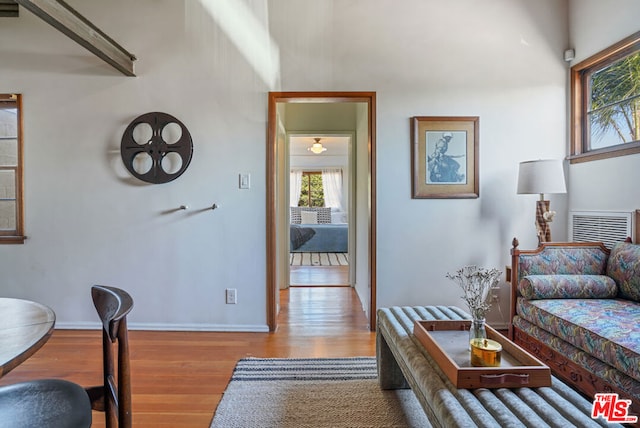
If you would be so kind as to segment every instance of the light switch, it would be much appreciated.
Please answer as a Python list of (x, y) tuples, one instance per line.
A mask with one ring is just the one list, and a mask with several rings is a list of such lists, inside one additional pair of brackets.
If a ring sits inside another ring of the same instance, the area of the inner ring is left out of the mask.
[(248, 173), (241, 173), (239, 176), (239, 188), (242, 189), (250, 189), (250, 174)]

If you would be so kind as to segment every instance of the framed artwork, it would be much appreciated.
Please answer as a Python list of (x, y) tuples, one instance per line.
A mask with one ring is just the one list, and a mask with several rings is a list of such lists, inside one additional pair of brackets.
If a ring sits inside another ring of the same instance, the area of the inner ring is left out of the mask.
[(479, 198), (478, 146), (479, 142), (479, 117), (411, 117), (412, 150), (412, 198), (416, 199), (425, 198)]

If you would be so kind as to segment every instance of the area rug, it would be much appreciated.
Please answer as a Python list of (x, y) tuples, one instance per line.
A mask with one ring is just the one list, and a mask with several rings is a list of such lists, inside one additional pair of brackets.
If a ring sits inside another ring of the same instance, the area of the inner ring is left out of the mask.
[(290, 266), (348, 266), (348, 253), (330, 253), (322, 252), (324, 253), (312, 252), (304, 252), (300, 253), (290, 253)]
[(383, 427), (431, 427), (414, 393), (409, 389), (384, 391), (379, 388), (377, 378), (376, 359), (372, 357), (356, 357), (351, 358), (319, 359), (264, 359), (250, 358), (240, 360), (235, 368), (230, 382), (214, 415), (211, 428), (326, 428)]

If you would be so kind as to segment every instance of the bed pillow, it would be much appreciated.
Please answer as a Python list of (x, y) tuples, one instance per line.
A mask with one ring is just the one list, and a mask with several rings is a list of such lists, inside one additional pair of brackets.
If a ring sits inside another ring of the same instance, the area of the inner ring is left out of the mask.
[(312, 211), (317, 213), (317, 224), (327, 224), (331, 223), (331, 207), (290, 207), (291, 211), (290, 218), (291, 224), (299, 224), (303, 223), (301, 220), (301, 211)]
[(331, 208), (327, 207), (291, 207), (291, 224), (297, 224), (304, 223), (300, 215), (301, 211), (311, 211), (316, 212), (318, 217), (317, 223), (331, 223)]
[(342, 211), (339, 211), (335, 210), (335, 212), (332, 208), (331, 215), (331, 223), (339, 224), (344, 223), (346, 223), (346, 213)]
[(291, 224), (300, 224), (301, 222), (301, 218), (300, 214), (301, 210), (297, 207), (290, 207), (290, 220)]
[(329, 207), (315, 207), (314, 211), (318, 212), (317, 213), (317, 223), (322, 224), (330, 224), (331, 222), (331, 208)]
[(314, 211), (301, 211), (301, 224), (318, 224), (318, 213)]
[(619, 289), (619, 297), (626, 299), (640, 302), (640, 245), (623, 242), (617, 242), (613, 247), (609, 256), (607, 264), (607, 274), (615, 280)]
[(618, 289), (615, 281), (610, 277), (603, 275), (528, 275), (523, 278), (518, 285), (518, 292), (525, 298), (531, 300), (541, 299), (600, 298), (612, 298), (617, 295)]

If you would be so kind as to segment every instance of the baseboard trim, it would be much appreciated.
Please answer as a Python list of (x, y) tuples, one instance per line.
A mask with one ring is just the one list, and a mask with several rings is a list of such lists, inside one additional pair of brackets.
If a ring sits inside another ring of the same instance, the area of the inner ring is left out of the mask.
[[(266, 333), (270, 330), (267, 325), (231, 325), (209, 324), (176, 324), (154, 323), (128, 323), (128, 330), (135, 330), (162, 331), (197, 331), (220, 332), (253, 332)], [(56, 329), (66, 329), (93, 330), (102, 328), (102, 324), (98, 322), (60, 322), (55, 324)]]
[(494, 330), (508, 330), (509, 326), (509, 324), (505, 323), (499, 323), (487, 322), (487, 324), (491, 326)]

